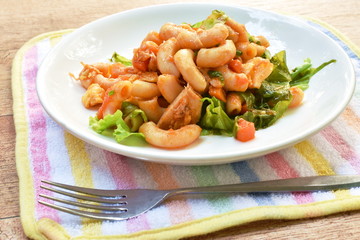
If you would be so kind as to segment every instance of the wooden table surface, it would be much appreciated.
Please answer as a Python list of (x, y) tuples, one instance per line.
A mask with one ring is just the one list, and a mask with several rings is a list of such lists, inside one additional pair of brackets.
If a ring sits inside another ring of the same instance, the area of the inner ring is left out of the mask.
[[(134, 8), (157, 4), (181, 1), (140, 0), (135, 1), (113, 0), (100, 1), (92, 0), (79, 0), (75, 1), (65, 0), (0, 0), (0, 110), (0, 184), (0, 239), (27, 239), (22, 230), (19, 214), (18, 183), (15, 161), (15, 132), (13, 120), (11, 85), (11, 69), (12, 61), (17, 51), (27, 40), (41, 33), (70, 28), (77, 28), (91, 21), (107, 15)], [(336, 239), (360, 239), (360, 210), (312, 219), (285, 221), (263, 221), (230, 228), (204, 236), (191, 238), (192, 239)], [(229, 1), (223, 0), (222, 3), (253, 7), (294, 15), (317, 18), (330, 24), (344, 34), (356, 45), (360, 47), (360, 0), (305, 0), (299, 1), (277, 0), (268, 1), (260, 0), (244, 1), (240, 0)], [(207, 0), (197, 2), (220, 2)]]

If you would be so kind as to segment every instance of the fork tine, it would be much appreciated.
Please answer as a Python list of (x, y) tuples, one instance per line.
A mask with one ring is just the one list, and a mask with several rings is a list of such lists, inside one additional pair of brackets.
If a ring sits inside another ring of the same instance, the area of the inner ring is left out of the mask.
[(99, 197), (94, 197), (77, 194), (64, 191), (58, 189), (50, 188), (52, 187), (41, 186), (41, 188), (54, 192), (71, 197), (84, 200), (90, 201), (103, 203), (118, 204), (126, 204), (126, 201), (119, 201), (119, 199), (107, 199)]
[(61, 211), (71, 214), (83, 217), (91, 218), (101, 220), (124, 220), (128, 218), (129, 217), (121, 217), (120, 213), (115, 215), (114, 213), (107, 213), (99, 212), (101, 213), (95, 212), (89, 212), (75, 209), (61, 206), (53, 204), (39, 200), (38, 202), (44, 205), (55, 209)]
[(98, 196), (115, 197), (126, 197), (126, 195), (124, 194), (119, 194), (119, 191), (111, 191), (107, 190), (95, 189), (90, 188), (80, 187), (64, 184), (46, 180), (41, 180), (42, 183), (45, 183), (54, 186), (69, 190), (76, 192), (92, 195)]
[(52, 200), (58, 202), (64, 203), (66, 204), (80, 207), (85, 208), (97, 210), (112, 211), (119, 211), (126, 212), (127, 210), (127, 208), (122, 207), (114, 205), (97, 205), (84, 203), (67, 200), (53, 197), (52, 196), (48, 196), (43, 194), (39, 194), (39, 196), (44, 198)]

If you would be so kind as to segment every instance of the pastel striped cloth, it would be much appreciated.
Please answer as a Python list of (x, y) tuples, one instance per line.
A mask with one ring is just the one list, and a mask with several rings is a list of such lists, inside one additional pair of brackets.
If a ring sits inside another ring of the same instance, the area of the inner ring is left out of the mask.
[(46, 191), (39, 188), (41, 178), (85, 187), (111, 189), (148, 188), (159, 189), (223, 184), (318, 175), (351, 174), (360, 174), (360, 50), (332, 27), (313, 19), (307, 20), (310, 25), (321, 30), (341, 45), (351, 59), (356, 69), (357, 88), (351, 102), (342, 114), (330, 125), (314, 136), (289, 148), (250, 160), (214, 166), (176, 166), (153, 163), (132, 159), (97, 148), (82, 141), (65, 131), (46, 114), (39, 103), (35, 88), (35, 79), (40, 62), (52, 47), (71, 30), (52, 32), (38, 36), (26, 43), (19, 51), (14, 60), (12, 72), (13, 76), (14, 119), (16, 128), (16, 157), (20, 186), (20, 196), (21, 218), (26, 235), (34, 239), (175, 239), (208, 233), (236, 225), (264, 219), (293, 219), (315, 217), (346, 211), (360, 209), (360, 188), (334, 191), (322, 191), (311, 193), (274, 193), (240, 194), (205, 196), (179, 196), (135, 218), (124, 221), (97, 221), (66, 214), (41, 205), (37, 203), (38, 194)]

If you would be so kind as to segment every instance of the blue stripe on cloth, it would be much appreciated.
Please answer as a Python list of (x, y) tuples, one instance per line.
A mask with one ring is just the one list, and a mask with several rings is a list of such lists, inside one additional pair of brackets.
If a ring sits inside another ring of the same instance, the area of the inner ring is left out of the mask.
[[(241, 161), (239, 162), (231, 163), (231, 165), (236, 174), (239, 176), (241, 181), (244, 182), (253, 182), (260, 181), (260, 180), (253, 170), (250, 167), (247, 161)], [(260, 206), (270, 205), (274, 205), (276, 204), (272, 201), (271, 196), (269, 193), (249, 193), (248, 195), (253, 198), (254, 201)]]

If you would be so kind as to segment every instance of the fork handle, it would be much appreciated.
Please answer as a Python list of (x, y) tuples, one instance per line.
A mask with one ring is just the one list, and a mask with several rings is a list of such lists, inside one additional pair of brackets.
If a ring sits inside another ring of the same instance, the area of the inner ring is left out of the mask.
[(190, 193), (220, 193), (243, 192), (301, 192), (308, 191), (331, 190), (352, 187), (350, 186), (355, 186), (360, 183), (360, 175), (336, 175), (332, 176), (324, 176), (304, 177), (287, 179), (264, 181), (244, 183), (224, 185), (211, 186), (188, 188), (184, 188), (169, 190), (169, 195), (181, 194)]

